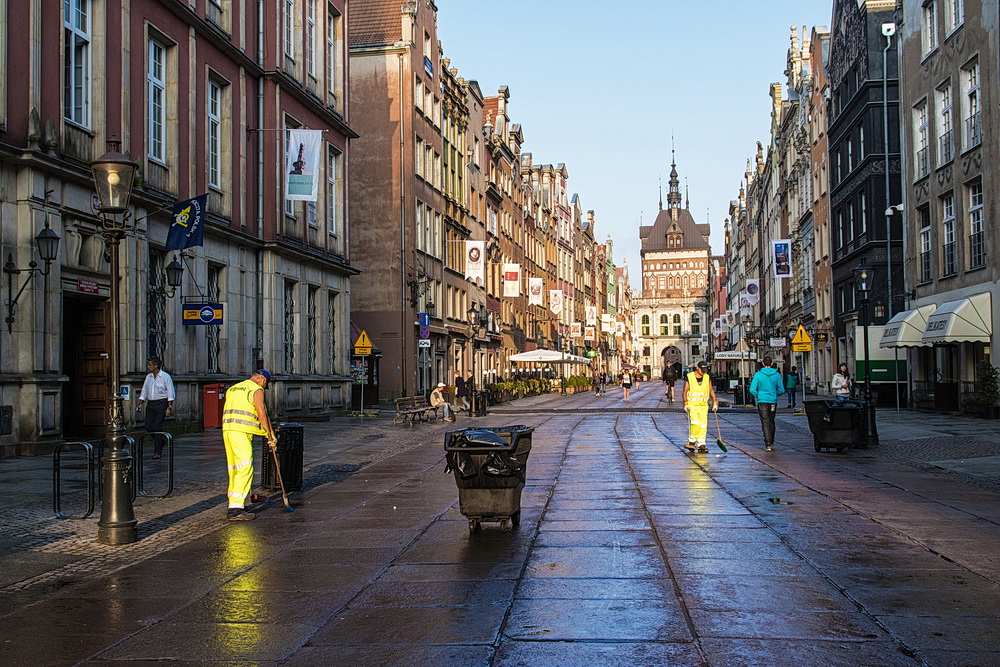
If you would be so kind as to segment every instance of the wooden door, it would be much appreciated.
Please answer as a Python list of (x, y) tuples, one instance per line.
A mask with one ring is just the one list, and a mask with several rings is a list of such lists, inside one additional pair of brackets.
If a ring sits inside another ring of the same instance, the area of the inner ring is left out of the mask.
[(109, 368), (109, 328), (110, 306), (108, 300), (96, 300), (68, 297), (64, 301), (64, 320), (63, 359), (64, 373), (70, 378), (63, 393), (64, 437), (96, 437), (105, 431), (107, 420), (107, 387)]

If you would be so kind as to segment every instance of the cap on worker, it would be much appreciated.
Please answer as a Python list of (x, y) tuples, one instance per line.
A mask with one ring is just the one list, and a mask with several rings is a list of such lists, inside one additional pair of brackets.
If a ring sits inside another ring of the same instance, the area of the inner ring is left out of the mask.
[(437, 384), (437, 388), (443, 388), (447, 386), (443, 383), (438, 382), (440, 383)]
[(702, 360), (697, 363), (697, 367), (706, 370), (709, 368), (709, 364), (706, 360)]
[(266, 379), (269, 382), (271, 378), (271, 374), (267, 370), (263, 369), (257, 369), (254, 374), (256, 375), (260, 375)]

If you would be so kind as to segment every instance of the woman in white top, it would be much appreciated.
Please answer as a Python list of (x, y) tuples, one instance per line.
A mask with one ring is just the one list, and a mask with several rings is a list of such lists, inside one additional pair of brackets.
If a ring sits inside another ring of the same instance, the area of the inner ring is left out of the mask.
[(623, 390), (623, 400), (628, 402), (630, 390), (632, 385), (632, 378), (630, 372), (627, 370), (623, 372), (621, 382)]
[(848, 369), (847, 363), (841, 363), (838, 368), (838, 372), (833, 375), (831, 383), (831, 387), (835, 396), (839, 398), (848, 398), (851, 396), (852, 382)]

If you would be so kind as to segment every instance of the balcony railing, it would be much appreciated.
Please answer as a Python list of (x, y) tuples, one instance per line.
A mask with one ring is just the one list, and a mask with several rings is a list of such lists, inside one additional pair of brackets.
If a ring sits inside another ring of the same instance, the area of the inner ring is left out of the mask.
[(939, 138), (939, 144), (940, 148), (939, 155), (941, 165), (950, 162), (953, 158), (953, 131), (949, 130)]
[(980, 112), (976, 112), (966, 119), (965, 123), (966, 129), (966, 150), (977, 147), (981, 142), (981, 135)]
[(972, 233), (969, 237), (970, 261), (970, 268), (980, 268), (985, 266), (985, 257), (984, 234), (981, 230), (980, 232)]
[(925, 177), (929, 174), (929, 150), (926, 146), (920, 149), (916, 153), (915, 168), (916, 166), (916, 177), (917, 179)]

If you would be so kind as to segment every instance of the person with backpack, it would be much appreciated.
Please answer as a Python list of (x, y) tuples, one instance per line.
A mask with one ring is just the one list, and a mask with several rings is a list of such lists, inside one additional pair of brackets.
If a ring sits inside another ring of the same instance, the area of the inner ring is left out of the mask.
[(672, 404), (674, 399), (674, 389), (677, 378), (676, 371), (672, 365), (669, 364), (664, 367), (662, 375), (663, 381), (665, 385), (665, 395), (669, 404)]
[(788, 401), (787, 408), (796, 408), (796, 392), (795, 390), (799, 382), (799, 377), (797, 371), (797, 367), (792, 366), (791, 371), (786, 375), (785, 384), (785, 388), (788, 394)]

